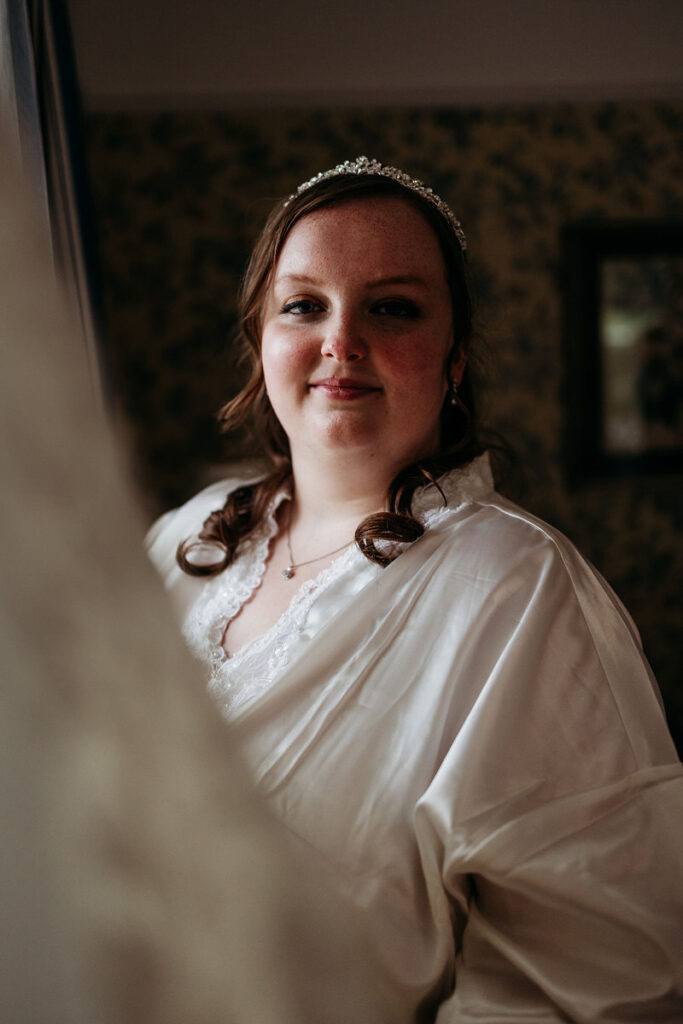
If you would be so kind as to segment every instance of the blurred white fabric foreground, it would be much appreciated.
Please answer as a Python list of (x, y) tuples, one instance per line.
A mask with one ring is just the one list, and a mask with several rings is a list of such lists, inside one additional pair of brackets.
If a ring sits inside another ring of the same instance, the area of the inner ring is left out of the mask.
[(79, 344), (53, 282), (47, 246), (33, 220), (29, 200), (6, 156), (0, 156), (0, 336), (3, 350), (0, 400), (2, 489), (0, 784), (2, 903), (0, 1019), (17, 1024), (98, 1024), (105, 1021), (153, 1024), (390, 1021), (393, 1012), (373, 982), (371, 962), (361, 988), (350, 987), (363, 973), (364, 941), (351, 922), (334, 906), (316, 869), (292, 860), (284, 836), (255, 798), (222, 719), (205, 694), (202, 673), (186, 653), (157, 578), (142, 551), (142, 529), (120, 457), (97, 413)]

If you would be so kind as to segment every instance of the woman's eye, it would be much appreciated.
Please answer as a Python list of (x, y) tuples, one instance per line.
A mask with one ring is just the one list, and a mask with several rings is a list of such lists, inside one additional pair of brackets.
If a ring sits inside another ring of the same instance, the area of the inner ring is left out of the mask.
[(319, 312), (321, 308), (319, 303), (309, 299), (300, 299), (286, 302), (281, 311), (286, 314), (303, 315), (309, 315), (313, 313)]
[(373, 311), (376, 315), (403, 318), (414, 318), (418, 317), (419, 313), (418, 307), (411, 301), (398, 299), (392, 299), (376, 303), (373, 307)]

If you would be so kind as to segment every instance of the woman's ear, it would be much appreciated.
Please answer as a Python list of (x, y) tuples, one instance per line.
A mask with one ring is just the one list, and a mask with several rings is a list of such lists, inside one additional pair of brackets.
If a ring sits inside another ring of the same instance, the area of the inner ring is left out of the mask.
[(450, 379), (456, 386), (460, 385), (465, 369), (467, 361), (469, 347), (467, 343), (461, 343), (457, 350), (452, 355), (449, 368), (450, 374)]

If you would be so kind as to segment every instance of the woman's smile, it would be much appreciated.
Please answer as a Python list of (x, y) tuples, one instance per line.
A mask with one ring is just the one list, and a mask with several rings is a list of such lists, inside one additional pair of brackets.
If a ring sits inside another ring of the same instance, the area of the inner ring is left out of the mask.
[(381, 388), (354, 378), (346, 377), (330, 377), (312, 381), (308, 388), (317, 392), (332, 400), (347, 401), (352, 401), (377, 395), (381, 392)]

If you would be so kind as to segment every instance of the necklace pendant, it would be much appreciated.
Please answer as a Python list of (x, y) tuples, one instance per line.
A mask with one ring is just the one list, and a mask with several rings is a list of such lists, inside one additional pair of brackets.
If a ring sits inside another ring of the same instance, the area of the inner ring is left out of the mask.
[(295, 570), (294, 566), (290, 564), (290, 565), (285, 568), (281, 573), (283, 579), (288, 580), (293, 578), (295, 574)]

